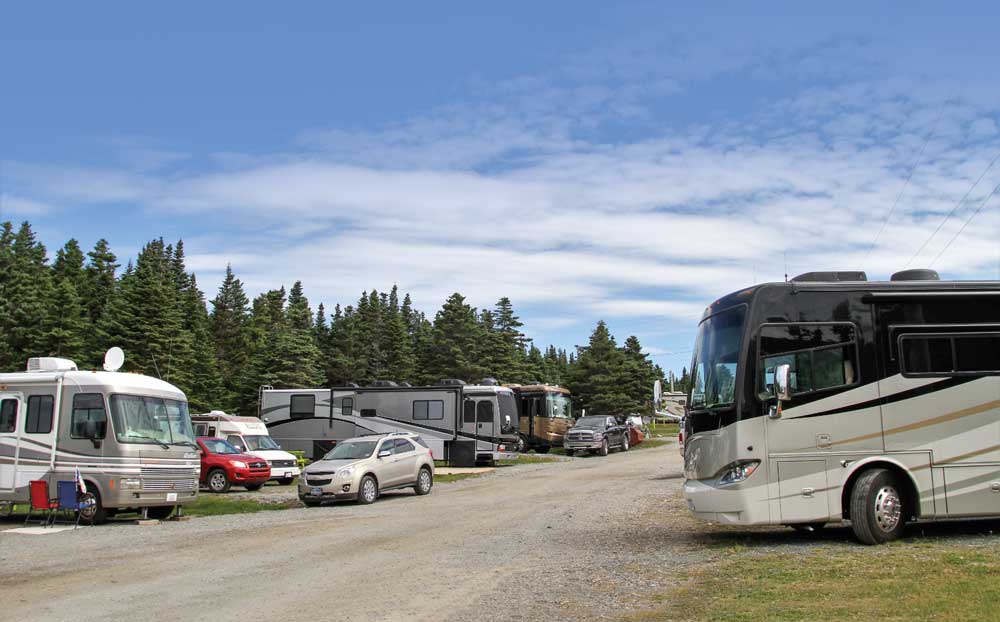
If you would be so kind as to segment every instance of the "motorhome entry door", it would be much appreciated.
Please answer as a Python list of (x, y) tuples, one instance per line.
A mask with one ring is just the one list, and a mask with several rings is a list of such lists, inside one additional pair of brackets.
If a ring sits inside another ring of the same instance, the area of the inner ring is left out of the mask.
[(0, 490), (13, 490), (15, 486), (20, 429), (24, 427), (20, 420), (24, 416), (23, 398), (20, 394), (10, 393), (0, 393)]

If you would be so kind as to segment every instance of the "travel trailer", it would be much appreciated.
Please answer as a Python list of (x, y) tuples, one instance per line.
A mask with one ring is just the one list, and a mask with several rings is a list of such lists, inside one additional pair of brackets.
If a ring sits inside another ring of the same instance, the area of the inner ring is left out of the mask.
[(858, 539), (870, 544), (892, 540), (910, 520), (1000, 515), (1000, 282), (943, 282), (931, 270), (910, 271), (894, 274), (890, 282), (868, 282), (864, 273), (807, 273), (784, 283), (757, 284), (721, 298), (708, 307), (698, 329), (692, 365), (693, 382), (684, 423), (685, 494), (690, 510), (699, 518), (725, 524), (781, 524), (812, 530), (826, 523), (849, 520)]
[(562, 447), (565, 432), (574, 425), (571, 395), (569, 390), (559, 386), (539, 384), (537, 385), (510, 385), (517, 399), (519, 420), (519, 438), (518, 451), (525, 451), (532, 448), (539, 453), (546, 453), (553, 447)]
[(516, 457), (518, 417), (513, 391), (488, 379), (479, 385), (466, 385), (458, 381), (423, 387), (400, 386), (388, 381), (369, 387), (343, 387), (328, 389), (281, 389), (261, 388), (260, 417), (265, 422), (272, 436), (285, 448), (302, 451), (313, 460), (323, 456), (340, 440), (371, 434), (410, 432), (420, 435), (427, 444), (435, 460), (445, 460), (454, 465), (467, 465)]
[(272, 471), (270, 480), (275, 480), (284, 485), (291, 484), (300, 473), (296, 457), (286, 451), (269, 435), (267, 427), (260, 419), (253, 417), (243, 417), (227, 414), (221, 411), (213, 411), (206, 414), (196, 414), (191, 417), (195, 435), (199, 437), (211, 437), (225, 439), (242, 452), (265, 460)]
[(106, 359), (105, 371), (79, 371), (73, 361), (57, 358), (31, 358), (25, 372), (0, 374), (0, 503), (28, 503), (30, 481), (46, 479), (50, 490), (55, 490), (57, 481), (74, 480), (78, 469), (86, 489), (82, 519), (98, 523), (110, 514), (136, 508), (151, 518), (166, 518), (177, 507), (196, 500), (200, 463), (184, 393), (170, 383), (138, 374), (116, 372), (124, 360), (120, 349), (113, 348)]

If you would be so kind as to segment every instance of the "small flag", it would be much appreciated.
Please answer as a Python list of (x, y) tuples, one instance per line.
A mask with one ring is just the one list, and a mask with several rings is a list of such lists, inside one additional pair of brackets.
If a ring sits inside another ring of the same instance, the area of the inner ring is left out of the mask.
[(87, 489), (78, 466), (75, 469), (75, 478), (77, 487), (81, 494), (87, 494)]

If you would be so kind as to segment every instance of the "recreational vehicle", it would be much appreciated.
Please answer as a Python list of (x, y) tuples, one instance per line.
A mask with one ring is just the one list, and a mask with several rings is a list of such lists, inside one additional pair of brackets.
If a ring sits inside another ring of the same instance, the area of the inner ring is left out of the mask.
[(519, 432), (518, 450), (523, 452), (533, 448), (539, 453), (546, 453), (553, 447), (561, 447), (565, 433), (574, 423), (570, 391), (561, 386), (544, 385), (511, 385), (517, 399), (519, 419)]
[(427, 443), (435, 460), (448, 460), (452, 465), (465, 465), (516, 457), (518, 417), (513, 391), (490, 380), (478, 385), (453, 383), (422, 387), (399, 386), (388, 382), (369, 387), (343, 387), (328, 389), (279, 389), (261, 388), (260, 417), (266, 423), (271, 435), (286, 449), (302, 451), (313, 460), (325, 455), (338, 441), (363, 435), (405, 432), (419, 434)]
[(105, 516), (127, 509), (140, 509), (150, 518), (166, 518), (176, 507), (196, 500), (200, 463), (184, 393), (167, 382), (137, 374), (119, 373), (121, 350), (116, 349), (119, 360), (104, 367), (113, 371), (79, 371), (73, 361), (56, 358), (30, 358), (26, 372), (0, 374), (0, 503), (28, 503), (30, 481), (46, 480), (53, 491), (60, 480), (74, 480), (78, 470), (86, 489), (83, 519), (99, 523)]
[(693, 381), (684, 422), (684, 496), (695, 517), (723, 524), (782, 524), (810, 530), (829, 522), (849, 520), (858, 539), (871, 545), (897, 538), (909, 520), (1000, 515), (1000, 282), (942, 282), (932, 270), (910, 271), (895, 274), (889, 282), (868, 282), (864, 273), (807, 273), (788, 282), (756, 285), (723, 297), (708, 306), (698, 330), (692, 364)]
[(271, 480), (276, 480), (283, 485), (291, 484), (300, 473), (296, 457), (284, 450), (269, 434), (266, 425), (257, 417), (243, 417), (227, 414), (221, 411), (213, 411), (206, 414), (191, 415), (195, 435), (199, 437), (212, 437), (226, 440), (242, 452), (265, 460), (271, 471)]

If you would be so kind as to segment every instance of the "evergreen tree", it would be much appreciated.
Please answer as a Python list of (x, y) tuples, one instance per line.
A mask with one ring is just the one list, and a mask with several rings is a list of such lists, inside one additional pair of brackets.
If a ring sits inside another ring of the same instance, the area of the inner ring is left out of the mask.
[[(0, 328), (7, 326), (9, 314), (11, 313), (8, 300), (8, 288), (11, 281), (14, 269), (13, 243), (14, 237), (12, 223), (8, 221), (0, 224)], [(0, 333), (0, 369), (7, 370), (14, 368), (14, 357), (12, 347), (8, 335)]]
[(82, 363), (88, 359), (84, 338), (87, 333), (87, 326), (83, 305), (71, 278), (61, 278), (51, 290), (51, 295), (47, 305), (48, 313), (43, 326), (43, 343), (41, 353), (66, 358)]
[(427, 354), (425, 373), (432, 378), (457, 378), (472, 382), (477, 381), (485, 375), (486, 370), (480, 363), (478, 357), (482, 334), (475, 309), (465, 303), (465, 299), (460, 293), (455, 293), (450, 296), (436, 316), (434, 322)]
[(627, 391), (628, 384), (626, 355), (623, 350), (618, 348), (603, 319), (597, 325), (591, 336), (587, 346), (579, 347), (576, 362), (570, 373), (569, 387), (575, 397), (577, 412), (586, 409), (588, 414), (621, 416), (637, 410), (641, 404), (635, 402)]
[(226, 274), (212, 303), (212, 311), (208, 320), (208, 328), (224, 391), (222, 398), (224, 407), (229, 410), (238, 408), (237, 396), (246, 391), (255, 391), (255, 382), (247, 377), (247, 368), (251, 354), (251, 342), (248, 325), (249, 302), (241, 282), (232, 271), (231, 265), (227, 265)]
[[(24, 222), (16, 234), (4, 244), (9, 244), (9, 250), (5, 251), (9, 274), (3, 285), (4, 312), (0, 319), (0, 338), (6, 342), (1, 351), (7, 359), (4, 364), (6, 368), (23, 368), (28, 358), (45, 354), (45, 327), (48, 317), (48, 306), (51, 301), (51, 276), (47, 261), (45, 247), (37, 241), (29, 223)], [(5, 237), (9, 237), (9, 230), (5, 228)]]
[(103, 319), (105, 310), (117, 290), (116, 271), (119, 265), (106, 240), (102, 239), (95, 244), (94, 249), (88, 253), (88, 262), (85, 268), (84, 285), (79, 291), (86, 316), (92, 328), (85, 337), (85, 345), (90, 364), (96, 366), (102, 359), (107, 349), (118, 344), (112, 343), (108, 334), (102, 328), (109, 320)]

